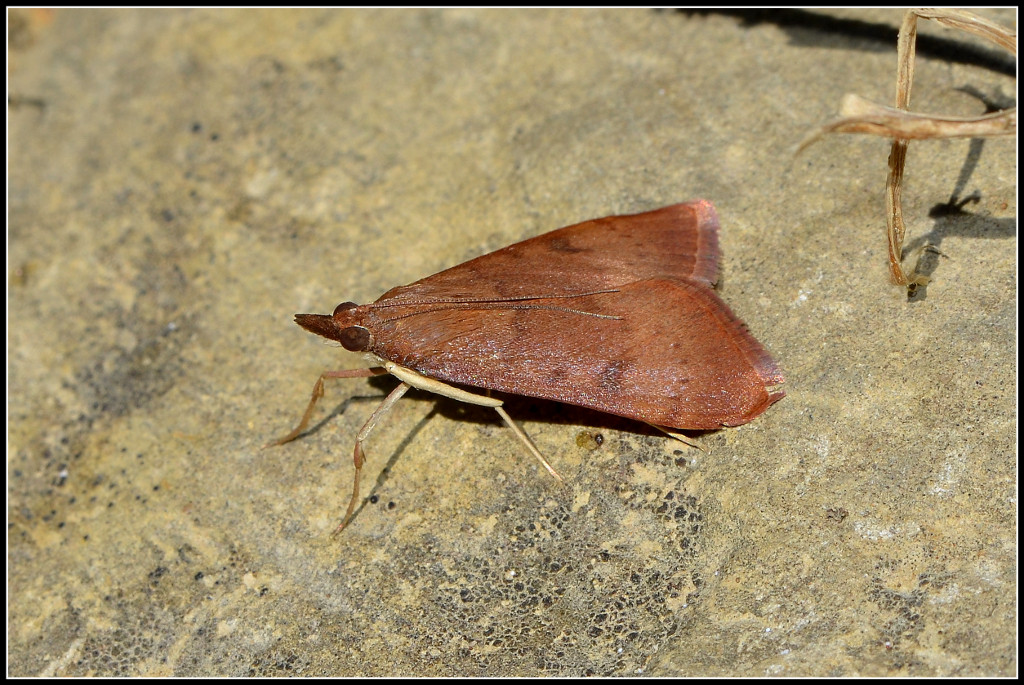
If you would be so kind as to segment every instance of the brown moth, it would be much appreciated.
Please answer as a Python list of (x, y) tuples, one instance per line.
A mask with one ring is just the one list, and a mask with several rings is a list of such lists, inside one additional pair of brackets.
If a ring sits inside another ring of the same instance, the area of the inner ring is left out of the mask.
[(500, 400), (450, 385), (467, 386), (564, 402), (646, 422), (662, 429), (709, 430), (748, 423), (785, 395), (775, 387), (785, 380), (771, 357), (713, 290), (719, 272), (718, 219), (711, 202), (699, 200), (633, 215), (605, 217), (566, 227), (508, 246), (384, 294), (371, 304), (340, 303), (331, 315), (297, 314), (294, 320), (305, 329), (339, 343), (348, 350), (369, 353), (381, 367), (323, 373), (298, 428), (274, 444), (286, 443), (302, 433), (323, 390), (323, 379), (391, 373), (403, 381), (376, 410), (356, 438), (354, 457), (356, 471), (352, 499), (338, 532), (348, 524), (358, 499), (360, 471), (365, 458), (362, 443), (381, 417), (411, 386), (495, 409), (551, 474), (562, 480), (502, 408)]

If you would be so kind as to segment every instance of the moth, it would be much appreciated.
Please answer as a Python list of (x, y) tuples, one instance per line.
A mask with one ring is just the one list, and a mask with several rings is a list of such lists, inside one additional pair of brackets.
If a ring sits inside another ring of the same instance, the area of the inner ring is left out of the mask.
[(361, 377), (389, 373), (402, 381), (376, 409), (356, 437), (353, 455), (355, 470), (352, 498), (336, 534), (349, 523), (358, 501), (360, 473), (365, 460), (363, 443), (381, 418), (411, 386), (465, 402), (494, 408), (529, 450), (556, 479), (562, 479), (502, 407), (502, 401), (475, 389), (490, 390), (563, 402), (642, 421), (664, 430), (711, 430), (748, 423), (785, 395), (778, 387), (785, 379), (772, 358), (714, 291), (719, 269), (718, 219), (713, 204), (703, 199), (632, 215), (612, 216), (571, 225), (509, 246), (388, 292), (371, 304), (340, 303), (331, 314), (296, 314), (295, 321), (303, 328), (372, 358), (374, 368), (324, 372), (316, 381), (310, 402), (297, 428), (273, 444), (284, 444), (305, 431), (317, 401), (324, 395), (323, 379)]

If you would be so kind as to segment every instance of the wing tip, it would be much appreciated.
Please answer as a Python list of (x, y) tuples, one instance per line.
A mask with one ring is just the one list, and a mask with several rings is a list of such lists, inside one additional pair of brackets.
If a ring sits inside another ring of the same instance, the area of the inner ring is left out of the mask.
[(711, 201), (704, 199), (697, 199), (677, 206), (687, 208), (692, 214), (695, 221), (697, 238), (695, 261), (691, 278), (704, 282), (713, 288), (717, 283), (720, 276), (720, 269), (721, 253), (719, 239), (721, 227), (717, 211)]

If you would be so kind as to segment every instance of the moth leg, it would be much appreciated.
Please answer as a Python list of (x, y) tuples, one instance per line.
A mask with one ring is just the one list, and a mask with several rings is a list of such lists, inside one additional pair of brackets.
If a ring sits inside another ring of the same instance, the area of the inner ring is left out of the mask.
[(381, 402), (357, 434), (353, 455), (355, 470), (353, 482), (353, 492), (344, 519), (331, 535), (334, 536), (341, 532), (348, 524), (354, 513), (359, 496), (359, 486), (362, 467), (365, 461), (365, 455), (362, 445), (379, 421), (410, 388), (409, 384), (402, 382)]
[(324, 378), (349, 378), (374, 376), (388, 373), (383, 367), (369, 368), (332, 371), (325, 371), (318, 378), (314, 386), (310, 401), (300, 422), (294, 430), (280, 439), (265, 444), (262, 448), (281, 445), (291, 441), (303, 433), (307, 427), (316, 404), (324, 395)]
[(564, 484), (564, 480), (543, 456), (530, 438), (511, 418), (501, 406), (495, 406), (494, 408), (504, 421), (524, 444), (534, 457), (538, 459), (547, 471), (557, 480)]
[(526, 446), (532, 455), (539, 460), (546, 470), (560, 482), (565, 482), (562, 478), (546, 460), (523, 430), (517, 426), (502, 408), (503, 401), (494, 398), (474, 393), (451, 386), (441, 381), (427, 377), (415, 371), (389, 361), (384, 361), (384, 369), (404, 382), (414, 387), (470, 404), (494, 408), (506, 423)]
[(691, 447), (696, 448), (704, 452), (708, 451), (707, 449), (683, 434), (676, 432), (669, 428), (652, 424), (647, 424), (671, 437)]

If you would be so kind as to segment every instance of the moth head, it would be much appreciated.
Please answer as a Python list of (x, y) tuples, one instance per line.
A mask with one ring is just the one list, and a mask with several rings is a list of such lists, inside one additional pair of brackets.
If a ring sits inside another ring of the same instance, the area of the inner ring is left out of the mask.
[(338, 342), (347, 350), (357, 352), (370, 351), (374, 343), (374, 339), (369, 330), (361, 324), (361, 313), (357, 304), (350, 302), (344, 302), (337, 306), (332, 315), (310, 314), (297, 314), (294, 319), (299, 325), (309, 331)]

